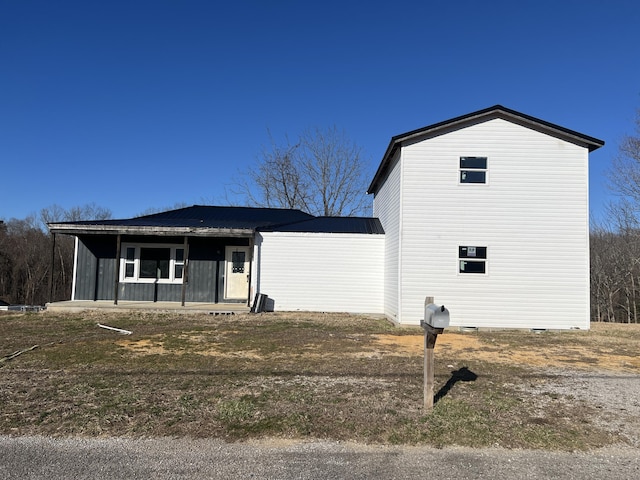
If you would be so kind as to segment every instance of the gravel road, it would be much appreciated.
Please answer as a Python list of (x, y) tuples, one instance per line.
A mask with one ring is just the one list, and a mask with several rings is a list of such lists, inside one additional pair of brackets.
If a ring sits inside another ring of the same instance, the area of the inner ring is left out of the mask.
[(54, 439), (39, 437), (0, 437), (0, 478), (5, 479), (166, 479), (318, 479), (401, 479), (430, 478), (463, 480), (487, 478), (496, 479), (636, 479), (640, 477), (640, 456), (635, 448), (610, 448), (587, 453), (556, 453), (518, 450), (449, 448), (440, 450), (431, 448), (370, 446), (324, 442), (281, 444), (265, 443), (243, 444), (226, 444), (217, 440), (157, 439), (136, 440), (116, 439)]

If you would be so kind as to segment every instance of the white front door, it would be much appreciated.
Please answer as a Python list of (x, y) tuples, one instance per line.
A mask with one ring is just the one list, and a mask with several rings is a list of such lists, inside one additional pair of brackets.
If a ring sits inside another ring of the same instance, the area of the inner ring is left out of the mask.
[(225, 299), (238, 299), (247, 300), (248, 298), (250, 263), (250, 247), (236, 246), (227, 246), (225, 256)]

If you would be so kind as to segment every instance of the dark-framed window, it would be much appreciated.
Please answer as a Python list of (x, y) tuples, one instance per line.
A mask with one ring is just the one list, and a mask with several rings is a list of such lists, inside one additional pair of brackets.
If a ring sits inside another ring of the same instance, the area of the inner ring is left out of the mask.
[(171, 258), (171, 249), (164, 247), (140, 247), (140, 272), (139, 277), (142, 278), (165, 279), (169, 279), (169, 266)]
[(487, 157), (472, 157), (466, 156), (459, 158), (459, 166), (460, 170), (459, 177), (460, 184), (487, 184), (487, 175), (488, 161)]
[(486, 266), (487, 262), (487, 246), (458, 246), (458, 273), (463, 274), (486, 274), (487, 272)]

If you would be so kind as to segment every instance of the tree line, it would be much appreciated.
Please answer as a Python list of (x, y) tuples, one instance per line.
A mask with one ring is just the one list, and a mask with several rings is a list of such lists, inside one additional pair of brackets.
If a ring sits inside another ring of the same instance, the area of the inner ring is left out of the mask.
[(635, 122), (635, 134), (624, 136), (607, 176), (610, 190), (615, 194), (616, 200), (608, 205), (607, 218), (591, 225), (591, 243), (591, 302), (592, 320), (598, 321), (636, 323), (640, 323), (640, 139), (640, 110), (638, 110)]
[(66, 235), (51, 236), (47, 227), (48, 222), (78, 221), (82, 220), (111, 218), (111, 212), (107, 209), (91, 204), (66, 210), (56, 205), (42, 209), (39, 215), (33, 214), (24, 219), (10, 219), (6, 221), (0, 221), (0, 299), (10, 304), (27, 305), (43, 305), (50, 301), (70, 300), (71, 295), (73, 267), (74, 241), (73, 237)]

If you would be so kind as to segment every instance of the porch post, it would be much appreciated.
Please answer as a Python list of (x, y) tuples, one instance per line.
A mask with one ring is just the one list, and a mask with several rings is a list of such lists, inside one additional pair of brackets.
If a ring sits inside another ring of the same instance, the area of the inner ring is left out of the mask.
[(247, 276), (248, 280), (247, 291), (247, 306), (251, 308), (251, 290), (252, 274), (254, 255), (255, 235), (255, 231), (249, 242), (249, 272)]
[(184, 238), (184, 259), (182, 284), (181, 295), (181, 304), (184, 308), (185, 304), (186, 292), (186, 288), (188, 281), (188, 277), (189, 247), (188, 238), (186, 235)]
[(53, 302), (54, 278), (55, 255), (56, 237), (56, 233), (52, 233), (52, 239), (51, 260), (49, 280), (49, 303)]
[(114, 305), (118, 305), (118, 292), (119, 276), (120, 266), (121, 244), (121, 234), (117, 234), (116, 257), (116, 266), (115, 270), (114, 289)]

